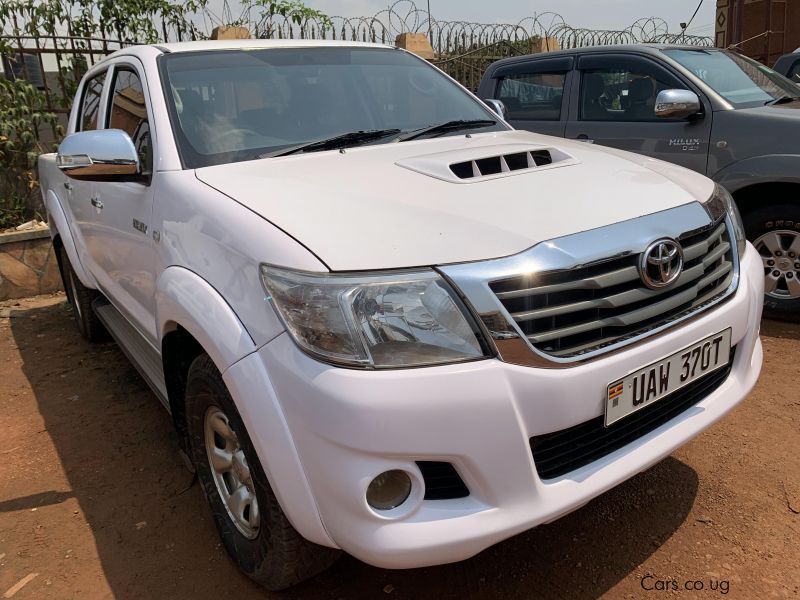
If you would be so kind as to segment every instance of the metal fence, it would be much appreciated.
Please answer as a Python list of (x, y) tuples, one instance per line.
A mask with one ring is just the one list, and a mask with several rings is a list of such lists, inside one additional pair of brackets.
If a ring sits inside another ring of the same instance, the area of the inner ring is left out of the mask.
[[(665, 20), (655, 17), (642, 18), (621, 30), (596, 30), (571, 27), (559, 14), (550, 12), (533, 15), (515, 24), (485, 24), (462, 21), (437, 20), (410, 0), (399, 0), (371, 17), (317, 17), (298, 19), (291, 15), (270, 15), (254, 3), (242, 4), (240, 13), (235, 17), (226, 0), (223, 7), (226, 23), (246, 27), (255, 38), (341, 39), (385, 43), (393, 43), (397, 35), (408, 32), (427, 34), (434, 52), (434, 63), (471, 89), (475, 88), (483, 71), (495, 60), (536, 51), (543, 47), (571, 48), (596, 45), (640, 43), (681, 43), (709, 46), (714, 44), (711, 38), (670, 33)], [(0, 21), (0, 48), (7, 77), (22, 77), (34, 83), (46, 95), (48, 109), (56, 113), (67, 113), (76, 87), (85, 70), (110, 52), (137, 41), (129, 33), (119, 29), (114, 37), (99, 20), (91, 29), (101, 35), (93, 37), (74, 35), (71, 21), (62, 24), (68, 35), (9, 35), (10, 23)], [(150, 32), (166, 42), (209, 37), (211, 26), (223, 22), (205, 8), (195, 15), (154, 15)]]

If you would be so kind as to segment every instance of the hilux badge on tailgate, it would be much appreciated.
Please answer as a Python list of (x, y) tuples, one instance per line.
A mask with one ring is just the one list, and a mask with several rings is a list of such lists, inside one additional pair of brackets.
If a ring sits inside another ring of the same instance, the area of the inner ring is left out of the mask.
[(665, 238), (653, 242), (642, 254), (639, 266), (640, 276), (645, 285), (652, 289), (661, 289), (671, 284), (681, 275), (684, 260), (683, 251), (679, 243), (671, 238)]

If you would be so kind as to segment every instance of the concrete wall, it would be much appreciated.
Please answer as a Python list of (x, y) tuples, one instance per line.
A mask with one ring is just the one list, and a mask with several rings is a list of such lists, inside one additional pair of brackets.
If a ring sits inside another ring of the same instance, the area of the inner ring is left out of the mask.
[(58, 267), (53, 251), (48, 229), (17, 232), (0, 234), (0, 300), (19, 298), (58, 291), (63, 288)]

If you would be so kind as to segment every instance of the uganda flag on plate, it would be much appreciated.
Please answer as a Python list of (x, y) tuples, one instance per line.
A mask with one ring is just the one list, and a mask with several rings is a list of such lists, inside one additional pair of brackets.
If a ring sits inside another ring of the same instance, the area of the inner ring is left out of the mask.
[(608, 400), (612, 401), (612, 405), (616, 407), (618, 403), (617, 398), (623, 393), (624, 385), (623, 381), (618, 383), (610, 385), (608, 389)]

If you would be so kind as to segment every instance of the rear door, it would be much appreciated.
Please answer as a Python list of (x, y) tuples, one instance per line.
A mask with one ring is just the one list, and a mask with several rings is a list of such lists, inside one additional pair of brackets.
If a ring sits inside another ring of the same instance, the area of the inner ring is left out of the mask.
[(711, 132), (712, 110), (707, 100), (699, 93), (705, 114), (687, 119), (664, 119), (655, 116), (655, 104), (658, 93), (667, 89), (693, 89), (676, 73), (656, 60), (643, 55), (612, 53), (592, 53), (578, 57), (576, 77), (576, 101), (571, 104), (565, 137), (588, 141), (654, 157), (705, 173)]
[[(99, 238), (100, 230), (99, 220), (101, 211), (97, 206), (98, 202), (95, 195), (96, 183), (67, 177), (64, 182), (68, 209), (70, 213), (71, 232), (77, 242), (76, 246), (78, 250), (80, 263), (97, 278), (99, 268), (95, 259), (102, 251), (102, 242)], [(101, 127), (103, 116), (103, 103), (107, 73), (105, 68), (86, 78), (77, 96), (80, 102), (73, 132), (92, 131)]]
[(501, 100), (508, 110), (508, 122), (516, 128), (560, 137), (564, 135), (570, 99), (567, 92), (573, 61), (571, 55), (562, 57), (542, 58), (500, 66), (492, 73), (490, 83), (490, 97)]

